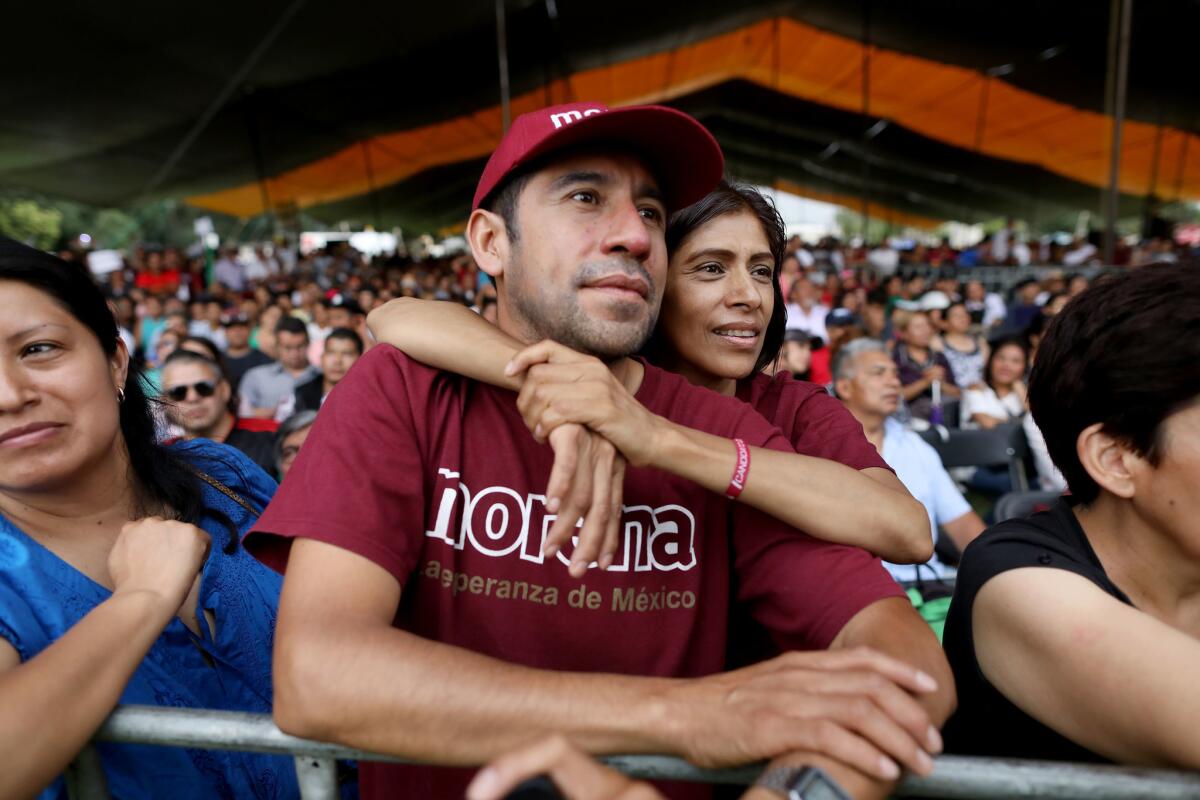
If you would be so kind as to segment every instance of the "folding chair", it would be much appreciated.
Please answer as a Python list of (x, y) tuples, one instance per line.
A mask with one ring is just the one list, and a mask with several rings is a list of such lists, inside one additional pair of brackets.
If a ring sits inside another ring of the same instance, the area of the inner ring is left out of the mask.
[(1035, 491), (1008, 492), (996, 502), (993, 512), (996, 524), (1011, 519), (1024, 518), (1053, 504), (1061, 495), (1055, 492)]
[(1023, 430), (1019, 422), (1010, 422), (988, 430), (951, 430), (941, 426), (934, 426), (918, 434), (936, 450), (943, 464), (947, 469), (969, 466), (1007, 466), (1014, 491), (1028, 491), (1028, 482), (1024, 462), (1024, 452), (1028, 447)]

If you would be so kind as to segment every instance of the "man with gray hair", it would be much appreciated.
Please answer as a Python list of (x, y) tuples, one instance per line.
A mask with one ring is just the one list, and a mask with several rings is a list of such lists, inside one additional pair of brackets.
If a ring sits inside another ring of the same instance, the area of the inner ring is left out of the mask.
[[(899, 405), (901, 384), (897, 367), (881, 341), (863, 338), (850, 342), (839, 351), (833, 367), (835, 392), (850, 412), (864, 426), (864, 433), (909, 491), (925, 508), (930, 519), (931, 534), (936, 542), (940, 525), (961, 549), (984, 530), (985, 524), (971, 508), (943, 466), (936, 451), (918, 436), (891, 417)], [(924, 565), (884, 564), (896, 580), (909, 581), (933, 576), (942, 577), (947, 569), (935, 555)]]

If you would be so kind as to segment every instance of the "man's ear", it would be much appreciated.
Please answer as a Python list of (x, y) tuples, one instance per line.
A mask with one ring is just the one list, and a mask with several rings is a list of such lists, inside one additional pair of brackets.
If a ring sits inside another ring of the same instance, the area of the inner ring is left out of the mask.
[(1100, 422), (1081, 430), (1076, 443), (1078, 456), (1082, 465), (1090, 477), (1103, 489), (1121, 498), (1130, 499), (1134, 494), (1134, 473), (1139, 463), (1143, 461), (1128, 445), (1103, 430)]
[(850, 385), (850, 380), (845, 378), (834, 380), (834, 393), (837, 398), (843, 400), (848, 396), (848, 389)]
[(494, 279), (500, 278), (503, 274), (503, 267), (508, 261), (510, 243), (503, 218), (493, 212), (483, 209), (476, 209), (471, 215), (467, 223), (466, 236), (476, 262), (480, 269)]

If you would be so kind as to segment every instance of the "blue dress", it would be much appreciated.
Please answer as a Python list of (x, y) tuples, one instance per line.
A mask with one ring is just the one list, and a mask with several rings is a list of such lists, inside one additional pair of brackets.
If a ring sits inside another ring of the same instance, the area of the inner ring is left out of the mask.
[[(198, 608), (211, 610), (216, 622), (215, 640), (203, 613), (196, 615), (203, 635), (197, 637), (177, 618), (172, 619), (147, 654), (121, 695), (120, 703), (270, 713), (272, 696), (271, 651), (282, 578), (240, 548), (231, 556), (221, 552), (230, 535), (220, 523), (205, 516), (200, 526), (212, 536), (213, 544), (201, 578)], [(106, 743), (98, 745), (112, 797), (124, 799), (294, 798), (299, 796), (292, 758), (245, 753)], [(24, 663), (50, 645), (111, 594), (0, 516), (0, 635), (15, 647)], [(175, 444), (174, 451), (199, 470), (223, 484), (261, 512), (275, 492), (275, 482), (253, 462), (233, 448), (203, 440)], [(258, 517), (205, 482), (204, 505), (224, 513), (243, 535)], [(67, 798), (61, 776), (38, 797), (44, 800)], [(208, 663), (197, 645), (210, 657)]]

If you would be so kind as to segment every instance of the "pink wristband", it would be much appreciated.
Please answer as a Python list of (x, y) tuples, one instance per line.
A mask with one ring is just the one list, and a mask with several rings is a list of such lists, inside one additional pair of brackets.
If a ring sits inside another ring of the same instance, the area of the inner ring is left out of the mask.
[(743, 491), (750, 467), (750, 451), (744, 440), (736, 437), (733, 441), (737, 451), (737, 458), (733, 474), (725, 495), (730, 499), (736, 499)]

